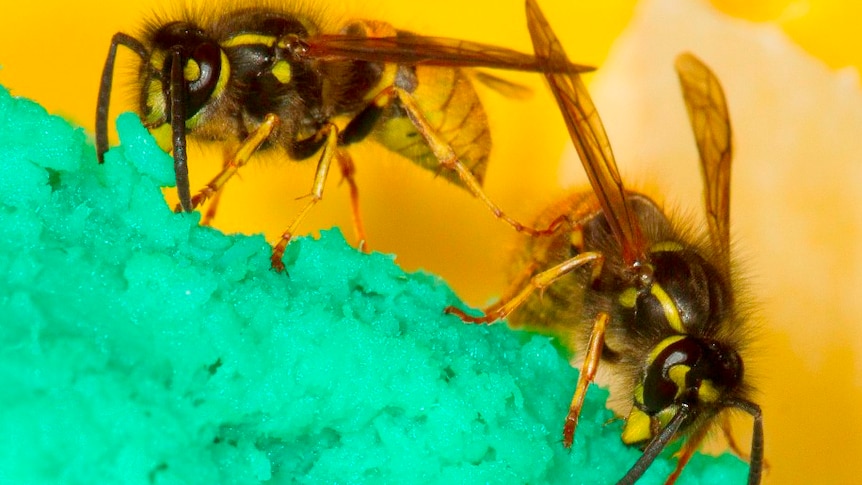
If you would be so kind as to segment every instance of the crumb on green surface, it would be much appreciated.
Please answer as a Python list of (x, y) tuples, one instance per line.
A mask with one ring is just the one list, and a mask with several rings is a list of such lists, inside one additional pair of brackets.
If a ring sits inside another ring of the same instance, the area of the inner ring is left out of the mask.
[[(361, 254), (349, 246), (337, 229), (322, 232), (320, 239), (300, 238), (289, 246), (285, 259), (288, 275), (269, 270), (270, 249), (262, 236), (229, 235), (198, 225), (199, 214), (174, 214), (166, 204), (159, 188), (173, 183), (172, 160), (158, 148), (133, 114), (117, 120), (122, 145), (110, 151), (100, 167), (85, 133), (0, 87), (0, 293), (0, 483), (143, 484), (242, 483), (614, 483), (640, 455), (620, 442), (620, 421), (605, 424), (614, 415), (604, 408), (605, 390), (591, 389), (572, 452), (560, 445), (562, 423), (578, 376), (548, 338), (510, 330), (504, 325), (470, 326), (441, 311), (458, 300), (440, 279), (424, 273), (405, 274), (388, 254)], [(744, 483), (748, 466), (730, 455), (717, 459), (695, 456), (679, 483)], [(673, 459), (657, 461), (640, 483), (661, 483), (673, 467)]]

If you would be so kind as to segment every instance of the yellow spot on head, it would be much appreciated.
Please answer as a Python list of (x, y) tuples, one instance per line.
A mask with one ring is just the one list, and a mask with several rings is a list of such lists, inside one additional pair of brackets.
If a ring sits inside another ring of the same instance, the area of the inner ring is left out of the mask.
[(280, 60), (272, 67), (271, 71), (274, 77), (282, 84), (289, 84), (291, 80), (292, 72), (290, 63), (284, 60)]
[(172, 149), (172, 131), (169, 123), (163, 123), (155, 127), (149, 129), (149, 131), (154, 138), (161, 149), (169, 153)]
[(156, 50), (151, 53), (148, 63), (154, 71), (158, 72), (162, 70), (164, 66), (164, 60), (166, 56), (166, 51), (162, 50)]
[(677, 413), (677, 407), (673, 405), (667, 407), (658, 413), (655, 417), (658, 422), (660, 427), (665, 427), (673, 418)]
[(686, 377), (688, 373), (691, 369), (689, 366), (680, 364), (672, 366), (669, 370), (668, 374), (670, 378), (676, 385), (678, 390), (677, 393), (678, 398), (680, 394), (685, 388), (686, 382)]
[(184, 68), (184, 77), (187, 81), (192, 82), (197, 80), (200, 78), (201, 72), (200, 65), (193, 59), (189, 59)]
[(164, 121), (166, 110), (166, 105), (167, 101), (164, 93), (162, 81), (152, 80), (146, 85), (146, 105), (150, 112), (144, 121), (145, 124), (151, 125)]
[(711, 403), (716, 402), (719, 398), (721, 394), (715, 387), (710, 380), (703, 380), (700, 385), (698, 389), (698, 397), (700, 401), (705, 402)]
[(621, 436), (622, 441), (628, 445), (644, 442), (652, 438), (651, 419), (648, 415), (641, 410), (635, 407), (631, 411), (625, 422)]

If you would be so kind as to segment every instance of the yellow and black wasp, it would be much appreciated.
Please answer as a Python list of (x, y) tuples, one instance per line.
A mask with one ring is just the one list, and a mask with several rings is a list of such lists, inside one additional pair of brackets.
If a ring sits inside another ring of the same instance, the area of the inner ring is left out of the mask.
[(635, 483), (670, 441), (686, 438), (678, 466), (667, 482), (673, 482), (713, 425), (733, 409), (750, 414), (754, 419), (748, 483), (759, 484), (763, 463), (762, 411), (751, 399), (741, 354), (746, 342), (746, 317), (731, 269), (729, 227), (731, 128), (723, 90), (712, 71), (692, 54), (681, 54), (675, 63), (701, 159), (708, 227), (706, 236), (669, 218), (658, 204), (645, 195), (625, 189), (600, 117), (579, 74), (551, 69), (569, 63), (561, 45), (534, 0), (527, 0), (528, 23), (536, 52), (589, 179), (593, 191), (574, 193), (548, 208), (536, 219), (537, 224), (567, 218), (553, 235), (539, 238), (523, 236), (515, 260), (516, 271), (510, 291), (477, 318), (454, 307), (446, 309), (468, 322), (490, 323), (507, 317), (514, 326), (552, 327), (572, 335), (572, 345), (585, 359), (564, 428), (564, 446), (571, 446), (584, 396), (599, 366), (610, 371), (633, 396), (621, 437), (626, 444), (643, 447), (643, 454), (618, 483)]
[[(164, 149), (173, 151), (180, 210), (189, 211), (220, 192), (227, 180), (259, 149), (282, 149), (291, 160), (305, 160), (320, 154), (309, 200), (273, 248), (272, 266), (280, 270), (282, 253), (305, 213), (320, 200), (332, 160), (336, 160), (351, 187), (354, 219), (359, 238), (364, 241), (351, 160), (344, 148), (369, 138), (462, 186), (481, 199), (495, 215), (522, 232), (542, 233), (510, 219), (486, 196), (481, 187), (491, 143), (486, 116), (473, 85), (462, 68), (471, 67), (533, 71), (543, 68), (533, 56), (502, 48), (467, 41), (414, 35), (380, 21), (354, 20), (334, 26), (321, 15), (255, 2), (226, 11), (188, 10), (175, 20), (151, 22), (138, 37), (118, 32), (113, 37), (102, 76), (96, 118), (96, 145), (100, 162), (108, 148), (107, 124), (117, 47), (126, 46), (141, 59), (137, 70), (138, 108), (141, 119)], [(224, 169), (194, 198), (190, 193), (186, 152), (187, 138), (223, 142), (235, 148), (224, 162)], [(586, 71), (587, 67), (567, 63), (561, 70)], [(505, 81), (487, 75), (492, 85), (504, 86)]]

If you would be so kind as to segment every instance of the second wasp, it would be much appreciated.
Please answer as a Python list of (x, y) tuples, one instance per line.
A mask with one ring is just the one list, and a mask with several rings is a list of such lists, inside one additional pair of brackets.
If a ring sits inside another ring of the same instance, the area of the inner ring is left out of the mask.
[[(139, 57), (136, 82), (138, 111), (142, 121), (164, 149), (173, 151), (180, 210), (190, 211), (212, 197), (211, 214), (226, 182), (259, 150), (279, 149), (293, 160), (318, 159), (308, 200), (273, 248), (272, 267), (282, 269), (282, 253), (304, 216), (320, 199), (332, 162), (336, 161), (350, 186), (355, 226), (361, 241), (365, 239), (358, 207), (358, 191), (353, 180), (353, 163), (345, 148), (368, 138), (461, 186), (483, 201), (494, 215), (520, 231), (536, 235), (547, 230), (527, 227), (508, 217), (481, 189), (491, 146), (487, 117), (472, 83), (477, 79), (495, 89), (513, 87), (505, 80), (467, 69), (476, 67), (540, 72), (541, 66), (533, 56), (498, 47), (454, 39), (416, 35), (399, 30), (382, 21), (352, 20), (337, 26), (320, 12), (247, 2), (226, 12), (187, 8), (173, 19), (155, 19), (136, 36), (120, 32), (113, 36), (101, 80), (96, 118), (96, 144), (100, 162), (108, 148), (107, 125), (117, 48), (124, 45)], [(192, 197), (188, 179), (187, 142), (189, 138), (227, 144), (223, 170), (201, 191)], [(562, 68), (574, 72), (587, 71), (592, 68), (571, 64)]]

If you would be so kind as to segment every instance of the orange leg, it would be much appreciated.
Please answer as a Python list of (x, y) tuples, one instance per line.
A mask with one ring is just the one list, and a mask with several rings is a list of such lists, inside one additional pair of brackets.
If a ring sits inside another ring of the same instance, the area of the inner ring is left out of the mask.
[(580, 373), (578, 383), (566, 419), (563, 435), (563, 445), (568, 448), (572, 446), (574, 435), (587, 390), (590, 383), (594, 380), (602, 354), (605, 331), (609, 317), (607, 313), (602, 312), (597, 315), (590, 337), (587, 350)]
[[(212, 220), (215, 218), (217, 211), (222, 195), (224, 191), (224, 186), (222, 188), (216, 191), (210, 198), (210, 202), (207, 207), (206, 211), (202, 217), (200, 224), (205, 226), (209, 226), (212, 224)], [(195, 206), (193, 202), (193, 207)]]
[(526, 226), (513, 219), (503, 212), (485, 193), (479, 182), (464, 163), (460, 161), (451, 146), (437, 134), (422, 114), (411, 94), (394, 86), (382, 92), (381, 96), (397, 96), (415, 127), (422, 136), (444, 169), (454, 170), (470, 192), (484, 203), (495, 216), (508, 224), (517, 231), (522, 232), (535, 236), (549, 235), (555, 232), (567, 217), (561, 217), (551, 223), (547, 228), (537, 229)]
[(482, 310), (485, 315), (496, 313), (507, 302), (515, 298), (520, 291), (527, 285), (528, 285), (531, 278), (533, 277), (538, 266), (537, 262), (533, 261), (525, 267), (510, 285), (502, 297), (494, 303)]
[(332, 161), (337, 150), (338, 136), (338, 129), (334, 124), (329, 124), (321, 133), (326, 139), (318, 164), (311, 191), (307, 196), (309, 200), (297, 215), (287, 229), (283, 233), (273, 248), (271, 259), (272, 268), (280, 272), (285, 268), (282, 259), (286, 248), (300, 223), (315, 204), (322, 200), (324, 187)]
[(451, 305), (445, 309), (445, 313), (454, 314), (467, 323), (491, 323), (503, 319), (525, 302), (530, 295), (536, 290), (542, 290), (564, 275), (588, 263), (594, 263), (592, 276), (594, 280), (598, 278), (604, 261), (603, 255), (597, 252), (584, 252), (530, 278), (529, 284), (523, 287), (520, 291), (514, 292), (490, 307), (492, 310), (479, 317), (475, 317), (467, 314), (462, 310)]
[[(192, 208), (196, 208), (212, 197), (218, 198), (218, 194), (230, 178), (234, 176), (238, 170), (247, 163), (252, 155), (271, 134), (281, 121), (275, 114), (268, 114), (259, 127), (242, 142), (234, 155), (225, 160), (222, 171), (218, 174), (200, 191), (191, 199)], [(174, 212), (180, 212), (182, 208), (177, 206)], [(209, 218), (204, 218), (207, 224)]]
[(352, 214), (354, 233), (357, 240), (359, 249), (366, 253), (370, 252), (359, 206), (359, 197), (358, 188), (355, 182), (354, 176), (355, 172), (355, 166), (351, 158), (348, 153), (342, 150), (337, 150), (335, 155), (340, 167), (343, 179), (348, 183), (350, 192)]
[(679, 477), (685, 467), (699, 447), (707, 435), (710, 426), (702, 426), (686, 439), (683, 446), (679, 452), (679, 456), (675, 470), (667, 478), (665, 485), (673, 485)]
[[(215, 217), (223, 194), (226, 183), (209, 198), (209, 203), (200, 223), (202, 225), (207, 226), (211, 225), (212, 221)], [(224, 151), (223, 158), (224, 161), (222, 170), (223, 172), (230, 169), (230, 165), (235, 157), (232, 155), (235, 153), (234, 148), (229, 148)]]

